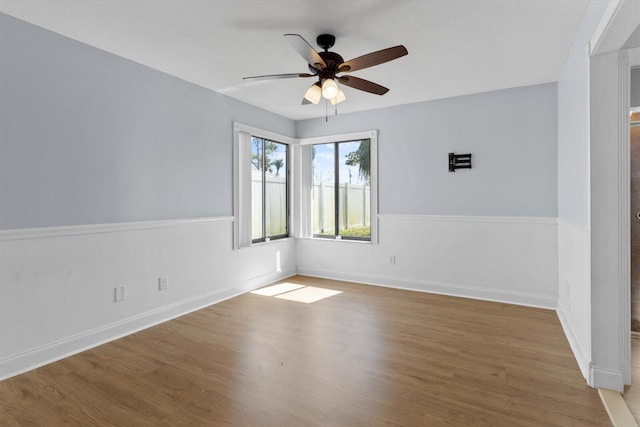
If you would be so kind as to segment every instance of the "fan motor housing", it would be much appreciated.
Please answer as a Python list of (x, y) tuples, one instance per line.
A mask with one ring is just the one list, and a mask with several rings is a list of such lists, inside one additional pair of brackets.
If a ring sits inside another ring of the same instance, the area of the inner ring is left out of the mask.
[(318, 52), (319, 56), (323, 59), (326, 64), (328, 69), (329, 68), (336, 67), (344, 62), (344, 60), (342, 56), (334, 52), (330, 52), (326, 51), (328, 52)]
[(325, 63), (326, 67), (322, 69), (317, 70), (318, 75), (321, 80), (329, 78), (335, 78), (335, 76), (338, 71), (339, 66), (344, 62), (343, 58), (339, 54), (332, 52), (318, 52), (318, 53)]

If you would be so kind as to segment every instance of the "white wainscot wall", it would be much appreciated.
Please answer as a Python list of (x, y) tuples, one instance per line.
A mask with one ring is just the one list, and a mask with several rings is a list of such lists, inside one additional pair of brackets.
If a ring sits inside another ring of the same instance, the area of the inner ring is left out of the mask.
[(586, 380), (590, 382), (591, 340), (591, 296), (589, 272), (590, 258), (589, 234), (587, 228), (560, 221), (558, 230), (559, 264), (559, 295), (557, 308), (558, 316), (583, 376)]
[[(4, 231), (0, 233), (0, 380), (66, 356), (200, 308), (295, 273), (295, 239), (288, 239), (234, 251), (232, 243), (232, 217), (89, 226), (80, 226)], [(126, 286), (126, 300), (114, 303), (115, 286)], [(159, 277), (168, 277), (168, 289), (159, 292)]]
[[(298, 273), (308, 275), (348, 280), (451, 295), (556, 309), (558, 294), (558, 265), (557, 218), (433, 216), (425, 215), (379, 215), (379, 245), (358, 242), (328, 241), (317, 239), (300, 239), (297, 243)], [(390, 257), (395, 255), (395, 264), (390, 263)]]

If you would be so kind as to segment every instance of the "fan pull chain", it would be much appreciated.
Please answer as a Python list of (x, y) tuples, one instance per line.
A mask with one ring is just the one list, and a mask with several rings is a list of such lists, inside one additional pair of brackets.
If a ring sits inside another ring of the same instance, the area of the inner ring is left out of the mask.
[(325, 99), (325, 122), (328, 122), (328, 100)]

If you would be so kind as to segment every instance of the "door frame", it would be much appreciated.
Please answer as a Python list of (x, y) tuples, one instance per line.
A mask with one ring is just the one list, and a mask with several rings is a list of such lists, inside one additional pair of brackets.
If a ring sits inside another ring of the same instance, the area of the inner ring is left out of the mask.
[[(640, 48), (626, 50), (624, 46), (629, 37), (640, 24), (640, 3), (635, 0), (612, 1), (591, 41), (590, 56), (603, 55), (611, 66), (600, 67), (594, 74), (594, 67), (590, 66), (590, 91), (591, 106), (600, 107), (600, 113), (605, 107), (605, 103), (613, 107), (617, 104), (615, 116), (604, 117), (593, 111), (590, 115), (590, 151), (596, 152), (591, 157), (589, 174), (590, 186), (589, 204), (590, 214), (592, 321), (592, 351), (589, 383), (593, 386), (621, 390), (631, 382), (630, 355), (631, 337), (630, 228), (630, 140), (629, 135), (630, 73), (631, 67), (640, 66)], [(609, 156), (597, 156), (608, 151)], [(617, 76), (614, 71), (617, 57)]]

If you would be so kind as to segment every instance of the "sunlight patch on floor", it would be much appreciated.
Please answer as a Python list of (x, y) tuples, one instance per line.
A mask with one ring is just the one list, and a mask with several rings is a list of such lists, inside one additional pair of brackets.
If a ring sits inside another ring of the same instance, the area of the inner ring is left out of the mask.
[(339, 291), (322, 288), (308, 286), (303, 288), (276, 296), (276, 298), (306, 303), (308, 304), (333, 296), (340, 294), (343, 291)]
[(252, 291), (251, 293), (266, 296), (271, 296), (277, 298), (309, 304), (323, 299), (337, 295), (343, 292), (329, 289), (294, 284), (285, 282)]
[(287, 282), (269, 286), (252, 291), (251, 293), (260, 295), (269, 296), (275, 296), (283, 293), (292, 291), (304, 287), (304, 285), (293, 284)]

